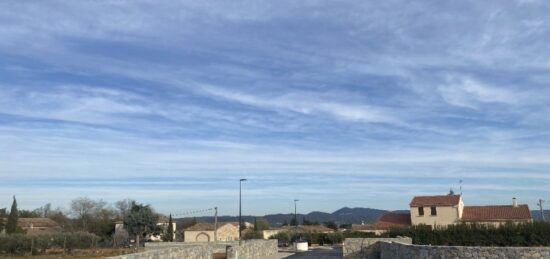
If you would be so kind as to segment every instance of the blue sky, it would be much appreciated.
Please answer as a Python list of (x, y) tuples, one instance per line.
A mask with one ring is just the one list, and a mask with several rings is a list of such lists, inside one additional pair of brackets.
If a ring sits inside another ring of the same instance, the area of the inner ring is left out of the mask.
[(70, 200), (82, 195), (111, 202), (129, 197), (153, 205), (159, 212), (176, 213), (218, 206), (222, 215), (238, 213), (238, 178), (248, 178), (243, 191), (244, 214), (261, 214), (293, 211), (293, 199), (300, 198), (299, 211), (332, 211), (344, 206), (404, 209), (413, 195), (445, 193), (462, 179), (466, 204), (508, 204), (513, 196), (534, 208), (538, 198), (550, 199), (550, 15), (549, 1), (515, 1), (187, 1), (0, 1), (0, 207), (8, 207), (15, 193), (21, 207), (31, 209), (49, 202), (67, 208)]

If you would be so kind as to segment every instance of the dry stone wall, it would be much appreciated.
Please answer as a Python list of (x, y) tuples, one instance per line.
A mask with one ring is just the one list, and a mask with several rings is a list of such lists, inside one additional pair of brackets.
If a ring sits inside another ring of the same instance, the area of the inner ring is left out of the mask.
[(202, 243), (186, 243), (182, 242), (162, 243), (146, 243), (146, 252), (123, 255), (109, 258), (113, 259), (200, 259), (212, 259), (214, 253), (227, 253), (227, 259), (254, 259), (258, 258), (273, 259), (278, 258), (278, 253), (277, 240), (244, 240), (240, 246), (238, 242)]
[(233, 246), (227, 247), (227, 259), (255, 259), (259, 258), (268, 259), (274, 259), (279, 258), (278, 253), (277, 240), (271, 239), (273, 240), (248, 240), (240, 245)]
[(343, 249), (343, 257), (346, 259), (363, 259), (380, 258), (380, 252), (379, 242), (399, 242), (403, 243), (412, 244), (412, 239), (407, 237), (401, 237), (399, 238), (346, 238), (344, 242)]

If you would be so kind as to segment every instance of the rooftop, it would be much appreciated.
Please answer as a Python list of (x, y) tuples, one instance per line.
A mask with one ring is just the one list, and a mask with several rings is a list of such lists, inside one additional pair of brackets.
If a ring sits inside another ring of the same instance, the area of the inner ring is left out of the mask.
[(430, 206), (434, 205), (439, 206), (454, 206), (459, 204), (461, 197), (460, 195), (438, 195), (436, 196), (415, 196), (410, 203), (410, 206), (416, 207), (421, 206)]
[(522, 219), (527, 220), (532, 219), (531, 213), (529, 209), (528, 205), (523, 204), (515, 207), (511, 205), (500, 205), (478, 206), (465, 206), (463, 212), (462, 221), (491, 221), (514, 220), (520, 220)]
[[(185, 231), (212, 231), (215, 229), (213, 223), (207, 223), (199, 222), (192, 226), (185, 229)], [(221, 227), (227, 224), (230, 224), (238, 228), (238, 222), (218, 222), (217, 228), (219, 229)]]

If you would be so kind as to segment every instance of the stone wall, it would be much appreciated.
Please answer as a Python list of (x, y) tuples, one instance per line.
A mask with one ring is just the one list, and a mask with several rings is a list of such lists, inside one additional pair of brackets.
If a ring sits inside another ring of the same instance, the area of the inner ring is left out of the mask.
[(361, 259), (380, 258), (380, 252), (379, 242), (398, 242), (412, 244), (412, 239), (407, 237), (400, 238), (346, 238), (344, 242), (343, 251), (343, 257), (346, 259)]
[(255, 259), (259, 258), (266, 259), (274, 259), (279, 258), (278, 253), (277, 240), (248, 240), (239, 245), (231, 246), (227, 248), (227, 259)]
[(146, 243), (145, 252), (123, 255), (109, 258), (114, 259), (156, 259), (161, 258), (174, 259), (178, 258), (187, 259), (211, 259), (214, 253), (227, 253), (227, 259), (254, 259), (258, 258), (273, 259), (278, 258), (278, 253), (277, 240), (245, 240), (240, 246), (238, 241), (213, 243), (213, 242), (196, 243), (174, 242), (162, 242)]
[(212, 248), (208, 246), (183, 246), (179, 247), (174, 247), (162, 249), (155, 249), (139, 253), (130, 254), (113, 257), (109, 257), (112, 259), (157, 259), (161, 258), (166, 259), (211, 259), (213, 254)]
[(386, 259), (401, 258), (405, 259), (412, 258), (422, 259), (427, 258), (498, 258), (538, 258), (550, 258), (550, 247), (481, 247), (449, 246), (435, 246), (415, 245), (405, 244), (394, 242), (379, 242), (379, 246), (381, 253), (381, 259)]

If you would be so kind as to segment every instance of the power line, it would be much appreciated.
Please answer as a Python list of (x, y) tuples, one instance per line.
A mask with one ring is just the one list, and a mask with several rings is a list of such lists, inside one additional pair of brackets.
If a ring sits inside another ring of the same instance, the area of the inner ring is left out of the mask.
[(193, 214), (197, 214), (206, 212), (215, 210), (215, 207), (211, 208), (210, 208), (199, 210), (189, 211), (176, 214), (173, 214), (173, 216), (184, 216)]

